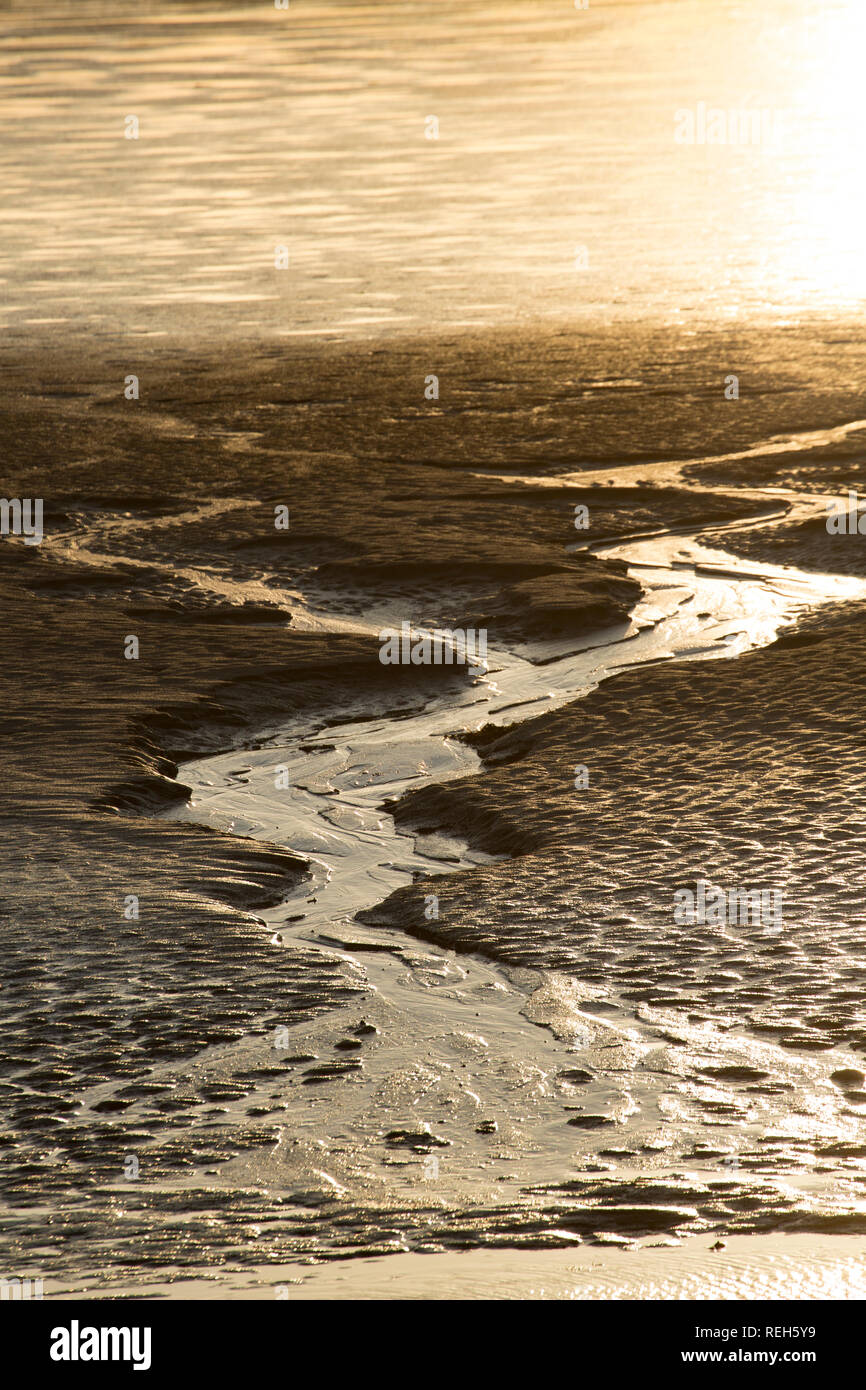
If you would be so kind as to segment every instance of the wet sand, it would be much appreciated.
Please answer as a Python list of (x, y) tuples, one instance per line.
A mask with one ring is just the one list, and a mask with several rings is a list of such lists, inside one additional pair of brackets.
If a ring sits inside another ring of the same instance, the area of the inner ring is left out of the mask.
[[(576, 1247), (557, 1252), (470, 1251), (454, 1255), (393, 1255), (386, 1259), (358, 1260), (314, 1267), (291, 1265), (234, 1273), (216, 1272), (167, 1284), (114, 1285), (101, 1296), (171, 1299), (394, 1300), (450, 1301), (471, 1299), (568, 1300), (779, 1300), (862, 1299), (866, 1292), (862, 1240), (837, 1236), (831, 1243), (807, 1237), (733, 1236), (717, 1251), (708, 1250), (706, 1240), (645, 1244), (622, 1250)], [(46, 1296), (59, 1299), (92, 1296), (92, 1289), (53, 1281), (46, 1286)]]
[[(16, 662), (6, 668), (19, 770), (8, 781), (9, 931), (22, 956), (1, 997), (13, 1048), (5, 1064), (8, 1259), (28, 1251), (97, 1292), (119, 1278), (276, 1261), (514, 1247), (532, 1250), (746, 1231), (848, 1234), (862, 1230), (862, 1033), (858, 915), (857, 720), (863, 605), (856, 583), (735, 561), (740, 538), (782, 535), (801, 495), (752, 487), (719, 490), (685, 476), (694, 454), (670, 425), (659, 465), (611, 458), (607, 487), (593, 458), (558, 480), (538, 454), (539, 480), (527, 476), (525, 399), (498, 435), (500, 479), (453, 463), (444, 433), (430, 440), (431, 462), (371, 461), (364, 409), (339, 453), (325, 448), (326, 402), (280, 405), (272, 372), (253, 353), (249, 372), (196, 358), (196, 389), (180, 405), (166, 374), (139, 417), (81, 392), (5, 399), (17, 436), (20, 492), (49, 477), (46, 542), (2, 547)], [(382, 667), (375, 633), (384, 621), (454, 621), (486, 614), (495, 660), (487, 682), (443, 669)], [(700, 874), (726, 883), (779, 882), (791, 912), (781, 937), (670, 926), (670, 892)], [(491, 342), (487, 374), (468, 374), (458, 436), (485, 402), (500, 345)], [(410, 361), (396, 347), (369, 403), (379, 412)], [(739, 441), (759, 456), (779, 417), (769, 409)], [(333, 352), (300, 356), (311, 379), (335, 370)], [(275, 503), (291, 505), (290, 532), (271, 534)], [(525, 586), (543, 581), (557, 600), (528, 606)], [(122, 637), (140, 635), (140, 661), (122, 660)], [(276, 766), (290, 769), (291, 799), (274, 790)], [(275, 410), (287, 418), (263, 434), (250, 422)], [(710, 409), (705, 426), (708, 455), (721, 443)], [(589, 505), (589, 532), (573, 528), (576, 504)], [(123, 919), (127, 894), (139, 897), (139, 919)], [(574, 789), (575, 764), (589, 769), (589, 788)], [(136, 491), (117, 470), (127, 456)], [(280, 446), (290, 420), (297, 448)]]

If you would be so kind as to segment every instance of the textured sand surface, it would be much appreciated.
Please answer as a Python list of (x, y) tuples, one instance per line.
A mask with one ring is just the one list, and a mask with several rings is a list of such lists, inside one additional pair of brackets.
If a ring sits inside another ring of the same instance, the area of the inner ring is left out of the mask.
[[(791, 1300), (862, 1299), (866, 1293), (866, 1269), (861, 1238), (837, 1237), (830, 1243), (806, 1236), (761, 1237), (733, 1236), (718, 1250), (711, 1250), (706, 1239), (649, 1243), (623, 1250), (577, 1247), (562, 1251), (517, 1252), (504, 1249), (437, 1255), (396, 1254), (386, 1259), (361, 1259), (311, 1267), (295, 1265), (239, 1271), (213, 1271), (201, 1276), (180, 1277), (170, 1284), (145, 1280), (134, 1286), (115, 1282), (99, 1292), (73, 1281), (48, 1281), (45, 1297), (60, 1299), (87, 1296), (186, 1299), (236, 1298), (291, 1301), (317, 1299), (450, 1301), (467, 1299), (580, 1300)], [(808, 1327), (811, 1318), (805, 1308), (797, 1323)], [(691, 1335), (683, 1337), (683, 1349), (692, 1345)]]
[[(682, 486), (677, 467), (612, 459), (611, 477), (557, 481), (521, 422), (541, 401), (518, 391), (493, 448), (484, 438), (489, 392), (481, 355), (468, 353), (461, 418), (434, 425), (429, 463), (369, 457), (372, 415), (396, 409), (417, 430), (396, 386), (412, 372), (412, 347), (398, 351), (347, 412), (342, 453), (326, 446), (337, 415), (321, 385), (333, 370), (347, 383), (351, 356), (309, 357), (301, 399), (281, 403), (271, 365), (254, 354), (248, 375), (198, 359), (194, 390), (155, 373), (145, 415), (107, 406), (82, 386), (65, 397), (66, 364), (54, 364), (54, 388), (5, 405), (14, 426), (18, 491), (27, 496), (50, 475), (45, 544), (2, 547), (9, 617), (8, 939), (19, 955), (1, 996), (12, 1046), (4, 1074), (10, 1260), (35, 1249), (54, 1271), (86, 1269), (93, 1290), (128, 1272), (371, 1253), (504, 1246), (554, 1248), (690, 1231), (860, 1231), (862, 1163), (861, 925), (857, 914), (860, 607), (829, 608), (771, 649), (725, 661), (835, 591), (827, 579), (731, 571), (687, 535), (786, 515), (788, 495)], [(483, 617), (508, 658), (490, 729), (464, 676), (379, 664), (375, 628), (403, 614), (414, 621)], [(670, 893), (699, 874), (728, 884), (780, 883), (791, 913), (781, 937), (670, 926)], [(373, 927), (347, 922), (339, 901), (317, 860), (365, 841)], [(331, 822), (270, 821), (265, 792), (278, 756)], [(449, 440), (465, 438), (476, 409), (478, 451), (525, 483), (454, 468)], [(384, 836), (381, 805), (418, 779), (455, 778), (386, 808), (413, 838)], [(778, 408), (769, 392), (739, 442), (759, 455)], [(476, 730), (448, 763), (422, 744), (436, 731)], [(575, 704), (562, 703), (643, 652), (647, 661)], [(576, 551), (575, 504), (589, 505), (594, 553)], [(603, 428), (609, 389), (589, 390), (580, 408)], [(273, 505), (291, 503), (292, 529), (275, 540)], [(401, 762), (388, 731), (420, 724)], [(120, 644), (130, 630), (141, 637), (141, 660), (124, 663)], [(708, 408), (704, 443), (718, 450), (722, 424)], [(192, 757), (190, 816), (176, 764)], [(689, 443), (668, 421), (666, 459)], [(439, 921), (425, 925), (424, 895), (440, 896)], [(564, 440), (576, 417), (551, 400)], [(125, 895), (140, 896), (140, 919), (122, 918)], [(595, 655), (561, 657), (565, 636)], [(481, 756), (483, 771), (464, 785), (458, 774)], [(136, 1184), (123, 1176), (130, 1154), (143, 1164)], [(273, 1028), (288, 1025), (290, 1046), (275, 1050)], [(589, 788), (573, 787), (575, 764), (588, 766)], [(718, 531), (719, 547), (751, 530)], [(527, 662), (526, 636), (545, 639)], [(639, 623), (627, 621), (642, 586)]]

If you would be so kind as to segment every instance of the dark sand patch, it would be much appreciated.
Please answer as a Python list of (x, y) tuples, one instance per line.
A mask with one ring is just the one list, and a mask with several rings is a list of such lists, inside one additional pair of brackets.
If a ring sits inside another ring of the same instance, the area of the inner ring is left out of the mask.
[[(130, 480), (137, 495), (168, 500), (194, 482), (203, 497), (227, 494), (231, 487), (225, 461), (256, 458), (255, 476), (281, 484), (304, 455), (309, 476), (331, 461), (344, 461), (349, 472), (361, 461), (371, 484), (382, 462), (398, 463), (412, 478), (420, 467), (550, 474), (613, 463), (638, 463), (736, 452), (773, 436), (841, 424), (866, 415), (866, 349), (861, 336), (831, 334), (823, 323), (753, 329), (731, 326), (693, 331), (649, 324), (598, 330), (584, 323), (541, 328), (525, 323), (516, 328), (392, 338), (386, 345), (234, 341), (225, 353), (135, 338), (107, 355), (86, 337), (58, 346), (7, 336), (0, 382), (0, 420), (10, 453), (9, 477), (26, 492), (39, 456), (52, 461), (52, 481), (66, 493), (101, 471), (103, 496), (121, 499)], [(140, 376), (141, 400), (123, 400), (123, 374), (134, 371)], [(439, 400), (425, 400), (425, 380), (431, 372), (439, 375)], [(725, 380), (730, 373), (739, 375), (739, 400), (725, 399)], [(722, 485), (738, 476), (738, 467), (725, 464)], [(755, 480), (754, 465), (746, 460), (742, 476)], [(65, 422), (62, 443), (58, 450), (57, 421)]]
[[(161, 601), (140, 587), (133, 603), (93, 585), (86, 567), (57, 565), (33, 550), (7, 543), (0, 550), (0, 583), (4, 612), (3, 944), (7, 959), (0, 1001), (5, 1042), (2, 1085), (7, 1192), (32, 1202), (44, 1188), (93, 1184), (97, 1174), (118, 1173), (131, 1137), (122, 1124), (75, 1120), (84, 1086), (144, 1078), (155, 1064), (186, 1057), (289, 1019), (309, 1018), (354, 996), (363, 982), (332, 954), (300, 946), (278, 951), (252, 913), (280, 900), (306, 877), (306, 862), (282, 848), (151, 815), (188, 794), (175, 775), (180, 754), (231, 747), (268, 723), (298, 714), (321, 721), (353, 709), (405, 708), (465, 676), (458, 670), (383, 669), (375, 643), (360, 636), (315, 637), (275, 626), (272, 612)], [(124, 660), (124, 639), (132, 632), (140, 641), (139, 660)], [(150, 1121), (151, 1139), (173, 1124), (160, 1108)], [(43, 1160), (31, 1148), (50, 1139), (56, 1157)]]
[[(866, 663), (866, 611), (860, 604), (809, 619), (799, 635), (738, 659), (637, 670), (620, 675), (580, 702), (507, 730), (489, 727), (469, 738), (485, 762), (484, 775), (411, 792), (391, 810), (403, 825), (463, 835), (474, 848), (514, 855), (514, 859), (452, 876), (438, 876), (399, 891), (362, 918), (508, 963), (542, 966), (611, 985), (620, 999), (719, 1020), (795, 1050), (823, 1050), (839, 1044), (866, 1053), (866, 1024), (861, 986), (864, 909), (859, 888), (866, 825), (860, 792), (866, 732), (861, 694)], [(783, 893), (783, 928), (675, 924), (673, 891), (694, 886), (700, 877), (726, 889), (774, 889)], [(424, 894), (439, 894), (439, 921), (424, 921)], [(574, 789), (574, 766), (587, 766), (590, 785)]]
[(781, 527), (752, 529), (708, 537), (708, 544), (723, 546), (734, 553), (751, 559), (826, 573), (866, 576), (866, 534), (860, 534), (855, 520), (853, 534), (827, 532), (828, 512), (823, 512), (815, 518)]

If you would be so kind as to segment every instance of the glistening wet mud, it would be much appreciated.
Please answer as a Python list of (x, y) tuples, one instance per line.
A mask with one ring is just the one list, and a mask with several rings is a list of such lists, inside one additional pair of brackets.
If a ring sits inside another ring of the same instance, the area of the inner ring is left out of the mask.
[[(19, 845), (7, 922), (23, 961), (2, 992), (12, 1046), (4, 1075), (10, 1259), (34, 1249), (52, 1269), (88, 1280), (374, 1252), (631, 1241), (692, 1231), (860, 1230), (862, 1078), (857, 782), (860, 577), (782, 569), (772, 561), (774, 537), (823, 498), (761, 485), (727, 493), (685, 485), (672, 447), (657, 467), (610, 462), (605, 474), (504, 482), (452, 469), (439, 515), (431, 512), (441, 466), (384, 470), (334, 528), (341, 569), (327, 552), (328, 497), (347, 460), (293, 459), (291, 488), (277, 485), (278, 455), (254, 455), (267, 489), (250, 501), (246, 453), (206, 455), (221, 495), (208, 500), (165, 485), (176, 462), (173, 426), (140, 473), (135, 503), (104, 495), (99, 461), (89, 463), (87, 487), (58, 486), (49, 537), (37, 555), (3, 547), (22, 691), (32, 677), (32, 625), (38, 620), (45, 671), (11, 726), (18, 752), (6, 846)], [(420, 624), (480, 611), (507, 578), (513, 621), (491, 626), (488, 676), (380, 665), (376, 632), (402, 616)], [(671, 895), (700, 876), (729, 887), (779, 883), (790, 906), (781, 935), (674, 925)], [(527, 628), (518, 592), (532, 547), (536, 575), (590, 578), (564, 632), (549, 611)], [(298, 551), (273, 539), (273, 504), (289, 496)], [(739, 537), (765, 538), (763, 558), (736, 559)], [(121, 664), (126, 632), (140, 635), (141, 661)], [(574, 506), (590, 506), (589, 533), (574, 530)], [(460, 573), (461, 533), (478, 559)], [(770, 436), (748, 444), (757, 460), (774, 447)], [(139, 918), (123, 917), (128, 895), (139, 897)], [(513, 450), (500, 472), (522, 472)]]
[[(582, 855), (568, 894), (562, 861), (544, 862), (546, 820), (508, 791), (498, 819), (474, 805), (466, 818), (446, 813), (471, 788), (488, 786), (487, 767), (512, 763), (526, 726), (500, 736), (487, 721), (481, 738), (448, 739), (457, 717), (511, 724), (541, 707), (564, 705), (557, 717), (570, 727), (583, 708), (566, 703), (627, 663), (640, 667), (672, 658), (712, 659), (771, 640), (778, 628), (817, 604), (864, 597), (857, 582), (744, 566), (677, 538), (678, 568), (664, 568), (674, 542), (657, 540), (657, 569), (648, 570), (649, 542), (633, 545), (650, 597), (635, 613), (635, 631), (582, 654), (531, 662), (507, 652), (493, 656), (487, 689), (443, 701), (394, 730), (384, 720), (323, 730), (319, 746), (296, 726), (252, 753), (235, 779), (222, 758), (185, 768), (195, 787), (188, 814), (240, 832), (301, 845), (317, 865), (313, 893), (264, 914), (281, 948), (316, 942), (356, 965), (373, 996), (359, 1022), (354, 1011), (270, 1041), (273, 1056), (289, 1048), (308, 1063), (294, 1084), (271, 1094), (285, 1105), (273, 1164), (261, 1159), (257, 1171), (266, 1182), (312, 1182), (320, 1196), (363, 1205), (431, 1192), (450, 1208), (497, 1192), (505, 1226), (482, 1204), (478, 1223), (458, 1230), (467, 1245), (506, 1241), (541, 1245), (583, 1238), (613, 1241), (691, 1229), (860, 1230), (860, 1218), (843, 1207), (859, 1193), (858, 1039), (849, 1012), (821, 1058), (802, 1057), (793, 1030), (740, 1026), (718, 1004), (732, 993), (753, 1004), (741, 956), (750, 957), (759, 979), (801, 946), (749, 938), (749, 932), (686, 933), (670, 927), (670, 901), (655, 903), (655, 918), (627, 923), (599, 897), (600, 923), (587, 932), (574, 909), (578, 883), (587, 902), (596, 891), (582, 813), (577, 818)], [(448, 1249), (454, 1236), (438, 1221), (422, 1241), (413, 1220), (400, 1214), (397, 1248)], [(558, 915), (529, 897), (548, 891), (548, 871), (557, 879)], [(467, 743), (480, 751), (486, 768), (466, 784)], [(424, 878), (372, 910), (366, 905), (409, 876)], [(836, 991), (851, 1002), (857, 966), (850, 960)], [(274, 788), (274, 765), (288, 768), (291, 790)], [(673, 983), (680, 968), (691, 997), (683, 1006)], [(346, 1249), (318, 1232), (317, 1254)], [(397, 826), (386, 812), (411, 783), (426, 788), (396, 801)], [(797, 1002), (793, 969), (785, 983), (791, 1011)], [(551, 789), (540, 782), (550, 815), (556, 809)], [(593, 765), (586, 738), (574, 754)], [(404, 931), (426, 942), (421, 951), (406, 944)], [(627, 895), (630, 875), (620, 873), (618, 887)], [(539, 1038), (526, 1020), (553, 1035)]]

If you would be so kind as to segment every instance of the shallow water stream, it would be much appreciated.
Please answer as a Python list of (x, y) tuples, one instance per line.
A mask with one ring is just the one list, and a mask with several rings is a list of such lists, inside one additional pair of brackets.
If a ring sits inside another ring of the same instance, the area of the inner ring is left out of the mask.
[[(551, 973), (511, 969), (356, 923), (354, 917), (418, 875), (465, 871), (489, 859), (453, 839), (398, 832), (385, 804), (413, 787), (481, 772), (477, 755), (453, 733), (488, 723), (510, 724), (579, 698), (624, 667), (663, 661), (730, 659), (769, 642), (800, 613), (823, 603), (866, 596), (866, 581), (747, 562), (704, 546), (698, 534), (657, 536), (592, 547), (625, 560), (645, 591), (629, 626), (598, 633), (578, 650), (553, 642), (515, 651), (489, 647), (488, 668), (459, 691), (436, 697), (418, 712), (321, 727), (294, 721), (248, 749), (185, 763), (179, 775), (192, 789), (191, 801), (170, 814), (285, 846), (309, 858), (312, 880), (261, 916), (276, 948), (303, 942), (339, 956), (369, 992), (362, 1012), (379, 1033), (350, 1082), (293, 1092), (285, 1104), (285, 1146), (265, 1172), (269, 1181), (284, 1178), (294, 1162), (314, 1163), (317, 1147), (329, 1155), (317, 1178), (372, 1195), (382, 1134), (402, 1122), (410, 1133), (445, 1115), (458, 1124), (441, 1155), (392, 1165), (390, 1192), (448, 1174), (451, 1187), (468, 1195), (494, 1180), (553, 1181), (582, 1154), (587, 1162), (598, 1148), (598, 1137), (563, 1127), (563, 1110), (590, 1110), (643, 1149), (642, 1171), (705, 1144), (704, 1116), (688, 1100), (693, 1071), (704, 1056), (769, 1072), (795, 1090), (810, 1133), (852, 1138), (858, 1126), (838, 1122), (836, 1089), (826, 1080), (832, 1065), (852, 1065), (850, 1056), (807, 1058), (703, 1024), (690, 1029), (678, 1019), (684, 1046), (675, 1064), (659, 1048), (668, 1019), (658, 1011), (621, 1004), (615, 991)], [(290, 1032), (289, 1049), (319, 1059), (360, 1017), (357, 1005)], [(253, 1040), (210, 1064), (262, 1063), (272, 1043)], [(789, 1093), (764, 1105), (761, 1126), (791, 1124)], [(824, 499), (775, 493), (791, 514), (824, 511)], [(576, 1060), (589, 1067), (591, 1081), (578, 1092), (567, 1077)], [(371, 631), (404, 615), (384, 609), (369, 616)], [(723, 1150), (735, 1166), (738, 1138), (726, 1134)], [(806, 1170), (796, 1180), (806, 1191), (823, 1184)], [(680, 1073), (682, 1098), (671, 1101), (671, 1070)], [(310, 609), (300, 621), (328, 625)], [(496, 1125), (495, 1153), (483, 1133)], [(719, 1105), (729, 1092), (719, 1083)]]

